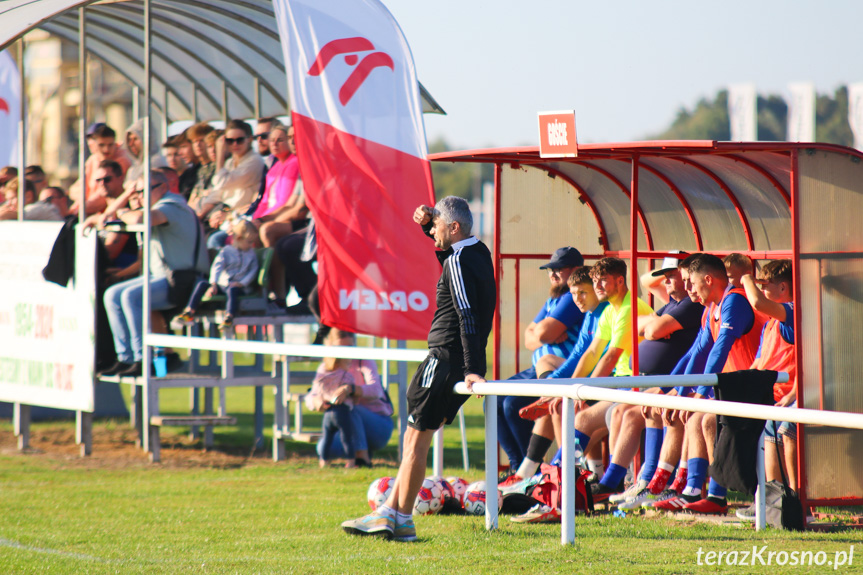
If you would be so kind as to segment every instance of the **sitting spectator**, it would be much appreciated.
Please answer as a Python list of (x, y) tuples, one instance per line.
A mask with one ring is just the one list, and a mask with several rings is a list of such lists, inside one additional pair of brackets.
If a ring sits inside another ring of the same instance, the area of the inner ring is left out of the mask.
[[(198, 253), (193, 253), (200, 227), (199, 222), (182, 197), (167, 191), (168, 182), (163, 173), (153, 170), (150, 174), (150, 222), (152, 229), (150, 239), (151, 258), (149, 271), (151, 275), (149, 301), (152, 310), (169, 309), (174, 306), (169, 297), (168, 270), (182, 270), (195, 269), (202, 274), (208, 272), (208, 263), (203, 242), (199, 243)], [(117, 364), (104, 371), (102, 375), (140, 376), (143, 372), (143, 335), (142, 331), (143, 277), (138, 277), (116, 284), (107, 289), (104, 297), (118, 360)], [(144, 215), (142, 211), (128, 211), (120, 219), (129, 224), (141, 223)], [(143, 181), (138, 181), (135, 186), (143, 188)]]
[(269, 147), (272, 153), (273, 162), (266, 174), (264, 193), (252, 217), (257, 225), (274, 220), (279, 210), (289, 201), (295, 190), (296, 183), (299, 177), (299, 164), (292, 145), (287, 144), (293, 141), (293, 128), (278, 124), (269, 131)]
[[(238, 120), (231, 120), (227, 125), (224, 137), (217, 140), (215, 156), (216, 170), (212, 182), (212, 191), (203, 202), (198, 214), (202, 219), (206, 218), (212, 229), (217, 230), (224, 225), (231, 213), (238, 216), (246, 212), (259, 190), (264, 170), (264, 163), (261, 157), (251, 149), (251, 127), (245, 122)], [(217, 249), (223, 246), (227, 238), (225, 229), (212, 233), (206, 245), (210, 249)], [(226, 161), (224, 151), (227, 147), (231, 156)]]
[(37, 198), (41, 193), (48, 185), (48, 179), (42, 167), (38, 165), (30, 165), (25, 168), (25, 179), (29, 181), (33, 184)]
[(275, 153), (271, 150), (269, 139), (270, 133), (275, 126), (280, 125), (279, 120), (273, 117), (258, 118), (255, 126), (253, 139), (257, 142), (257, 151), (264, 161), (268, 170), (276, 161), (274, 157)]
[(249, 293), (251, 284), (255, 281), (258, 270), (258, 263), (255, 248), (258, 238), (257, 228), (250, 222), (241, 218), (232, 225), (233, 244), (224, 246), (219, 252), (211, 266), (209, 282), (202, 279), (195, 286), (189, 301), (183, 312), (176, 317), (172, 323), (189, 324), (194, 323), (194, 316), (203, 297), (211, 297), (219, 293), (227, 294), (226, 313), (220, 326), (221, 330), (231, 327), (239, 307), (239, 297), (245, 293)]
[[(63, 221), (63, 216), (55, 206), (50, 203), (40, 202), (35, 202), (35, 190), (32, 183), (25, 180), (23, 219), (33, 221)], [(18, 180), (12, 180), (3, 188), (6, 200), (0, 208), (0, 220), (16, 220), (18, 216)]]
[(168, 139), (163, 145), (162, 152), (169, 167), (173, 169), (178, 176), (178, 193), (188, 200), (197, 180), (198, 160), (192, 149), (192, 145), (184, 132)]
[(18, 175), (18, 171), (16, 167), (12, 166), (7, 166), (0, 169), (0, 187), (6, 186), (11, 180), (16, 179)]
[[(392, 419), (393, 408), (388, 395), (382, 387), (375, 363), (370, 360), (325, 358), (319, 367), (310, 392), (305, 399), (308, 408), (324, 413), (322, 427), (323, 435), (317, 446), (320, 467), (326, 466), (332, 457), (347, 457), (346, 467), (371, 467), (371, 452), (387, 445), (394, 427)], [(326, 345), (351, 346), (356, 345), (354, 334), (337, 329), (332, 329), (325, 340)], [(340, 438), (340, 443), (333, 443), (337, 432)]]
[[(101, 213), (105, 211), (112, 199), (116, 199), (122, 194), (124, 177), (122, 166), (113, 160), (103, 160), (95, 169), (92, 185), (88, 190), (88, 194), (85, 205), (85, 213), (89, 216)], [(73, 204), (69, 215), (78, 215), (78, 204)]]
[(120, 166), (121, 178), (125, 176), (132, 162), (124, 150), (116, 144), (116, 132), (104, 123), (98, 123), (90, 126), (87, 133), (87, 142), (92, 155), (85, 161), (83, 181), (79, 178), (69, 189), (69, 196), (73, 203), (69, 211), (69, 215), (77, 215), (81, 198), (85, 200), (85, 216), (105, 209), (105, 203), (97, 201), (90, 204), (90, 194), (97, 190), (98, 186), (96, 181), (98, 168), (106, 160), (114, 161)]
[[(191, 144), (192, 151), (199, 162), (194, 183), (189, 194), (188, 203), (197, 214), (200, 207), (201, 200), (207, 195), (215, 169), (215, 163), (210, 155), (207, 137), (215, 131), (209, 124), (202, 122), (190, 127), (186, 132)], [(215, 143), (215, 135), (212, 142)]]
[(51, 203), (63, 216), (69, 212), (69, 197), (61, 187), (50, 186), (43, 189), (43, 190), (39, 195), (39, 202)]
[[(126, 172), (124, 183), (124, 189), (129, 190), (134, 188), (144, 175), (144, 135), (143, 130), (144, 124), (144, 120), (138, 120), (127, 128), (125, 139), (125, 146), (131, 161), (131, 164)], [(155, 169), (168, 167), (167, 163), (163, 156), (156, 151), (157, 147), (152, 137), (151, 139), (151, 163), (150, 168)]]

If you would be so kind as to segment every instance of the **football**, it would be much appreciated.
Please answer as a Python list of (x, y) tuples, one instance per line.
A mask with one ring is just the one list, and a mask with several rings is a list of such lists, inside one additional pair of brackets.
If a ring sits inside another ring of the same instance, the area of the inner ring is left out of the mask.
[(464, 506), (464, 496), (468, 486), (468, 483), (463, 478), (452, 476), (445, 479), (450, 485), (454, 494), (454, 498), (458, 501), (460, 505)]
[(475, 515), (484, 515), (486, 508), (486, 485), (485, 481), (477, 481), (467, 486), (465, 491), (463, 504), (466, 512)]
[(441, 490), (442, 494), (442, 503), (446, 503), (448, 500), (456, 498), (454, 490), (450, 483), (445, 479), (439, 476), (434, 476), (430, 478), (435, 480), (439, 486)]
[(368, 503), (372, 510), (375, 510), (384, 503), (391, 493), (395, 478), (391, 477), (383, 477), (373, 481), (369, 487), (367, 494)]
[[(464, 497), (464, 509), (468, 514), (479, 515), (485, 514), (486, 506), (486, 481), (477, 481), (467, 486)], [(502, 504), (502, 496), (498, 490), (498, 509), (500, 509)]]
[(431, 478), (425, 478), (423, 482), (422, 486), (416, 498), (414, 508), (414, 514), (421, 515), (429, 515), (437, 513), (442, 507), (443, 503), (443, 494), (440, 484), (435, 480)]

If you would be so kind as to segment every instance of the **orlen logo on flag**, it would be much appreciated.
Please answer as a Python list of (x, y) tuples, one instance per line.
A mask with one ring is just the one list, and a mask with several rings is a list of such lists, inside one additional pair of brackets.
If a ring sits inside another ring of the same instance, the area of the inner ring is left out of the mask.
[(341, 289), (339, 293), (339, 310), (365, 310), (398, 311), (405, 312), (410, 311), (426, 311), (429, 307), (429, 298), (422, 291), (415, 291), (408, 294), (404, 291), (395, 291), (388, 293), (383, 291), (377, 292), (370, 289), (355, 289), (351, 290)]
[(554, 112), (538, 112), (540, 151), (540, 157), (546, 158), (565, 157), (577, 157), (578, 152), (575, 123), (575, 111), (558, 111)]
[(391, 57), (384, 52), (378, 51), (365, 55), (361, 61), (355, 52), (366, 52), (375, 50), (374, 45), (364, 37), (353, 37), (334, 40), (324, 45), (318, 53), (315, 61), (307, 73), (311, 76), (319, 76), (336, 56), (344, 55), (344, 61), (347, 65), (356, 67), (347, 78), (339, 91), (339, 100), (342, 106), (346, 105), (369, 75), (375, 68), (386, 67), (394, 71), (394, 63)]

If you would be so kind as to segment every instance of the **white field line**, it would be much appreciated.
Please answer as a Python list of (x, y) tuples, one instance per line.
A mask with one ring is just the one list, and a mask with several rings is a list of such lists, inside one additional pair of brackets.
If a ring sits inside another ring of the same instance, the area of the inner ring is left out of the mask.
[(97, 557), (84, 554), (68, 552), (52, 549), (37, 547), (23, 544), (0, 537), (0, 546), (27, 551), (44, 554), (54, 555), (71, 558), (102, 563), (112, 563), (113, 561)]

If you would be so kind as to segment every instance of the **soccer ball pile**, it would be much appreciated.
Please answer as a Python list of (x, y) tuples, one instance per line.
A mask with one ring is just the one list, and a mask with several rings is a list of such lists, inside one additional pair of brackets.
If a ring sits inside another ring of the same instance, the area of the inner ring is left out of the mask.
[[(486, 485), (484, 481), (479, 481), (469, 484), (463, 479), (459, 477), (427, 477), (424, 481), (415, 501), (414, 508), (414, 514), (421, 515), (431, 515), (437, 513), (447, 504), (463, 508), (468, 514), (484, 515), (486, 506)], [(396, 479), (392, 477), (383, 477), (373, 481), (368, 489), (367, 498), (370, 507), (375, 510), (388, 499)]]

